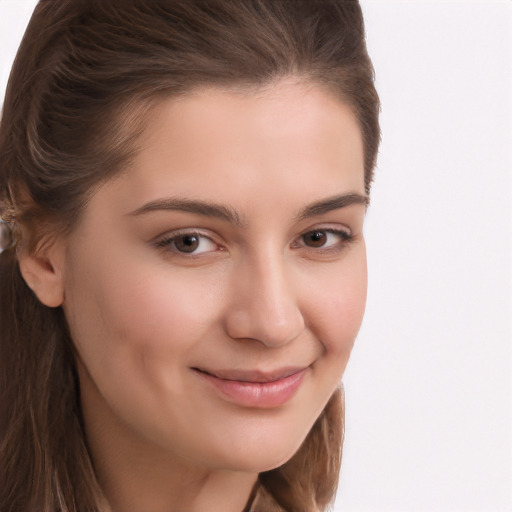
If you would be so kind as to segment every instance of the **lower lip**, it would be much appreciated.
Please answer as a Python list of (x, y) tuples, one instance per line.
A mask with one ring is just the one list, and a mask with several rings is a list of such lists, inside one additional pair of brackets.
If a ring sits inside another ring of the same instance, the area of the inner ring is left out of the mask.
[(221, 397), (229, 401), (245, 407), (264, 408), (274, 408), (283, 405), (291, 399), (297, 391), (304, 379), (307, 368), (298, 372), (283, 378), (274, 381), (261, 383), (255, 382), (248, 382), (222, 379), (199, 371), (196, 372), (201, 378), (214, 387), (216, 391), (220, 393)]

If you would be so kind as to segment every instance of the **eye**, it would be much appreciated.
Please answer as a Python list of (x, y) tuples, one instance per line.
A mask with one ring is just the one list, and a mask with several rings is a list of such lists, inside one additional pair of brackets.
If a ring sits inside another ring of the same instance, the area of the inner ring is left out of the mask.
[(305, 246), (309, 248), (326, 250), (340, 248), (345, 244), (352, 240), (352, 235), (347, 231), (339, 229), (317, 229), (303, 234), (300, 238), (301, 243), (298, 244), (301, 246)]
[(176, 233), (159, 240), (156, 243), (157, 247), (165, 248), (167, 250), (176, 253), (181, 253), (185, 255), (196, 255), (213, 252), (219, 250), (219, 246), (215, 243), (210, 238), (203, 234), (196, 232), (179, 232), (181, 233)]

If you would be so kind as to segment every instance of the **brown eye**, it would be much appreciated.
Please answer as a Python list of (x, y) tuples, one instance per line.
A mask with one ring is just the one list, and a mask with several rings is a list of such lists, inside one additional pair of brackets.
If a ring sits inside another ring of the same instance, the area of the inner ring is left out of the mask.
[(184, 257), (189, 256), (197, 256), (222, 250), (211, 238), (206, 235), (196, 232), (190, 231), (192, 232), (183, 232), (171, 233), (166, 237), (154, 242), (157, 247)]
[(323, 231), (314, 231), (303, 235), (303, 240), (305, 245), (310, 247), (314, 247), (316, 248), (324, 246), (327, 240), (327, 233)]
[(327, 228), (328, 229), (317, 229), (306, 233), (301, 236), (298, 246), (307, 247), (311, 249), (318, 249), (324, 251), (332, 251), (341, 249), (353, 240), (351, 233), (344, 230)]
[(199, 237), (195, 235), (183, 235), (177, 237), (174, 241), (174, 245), (178, 251), (186, 253), (190, 253), (194, 252), (198, 248), (200, 241)]

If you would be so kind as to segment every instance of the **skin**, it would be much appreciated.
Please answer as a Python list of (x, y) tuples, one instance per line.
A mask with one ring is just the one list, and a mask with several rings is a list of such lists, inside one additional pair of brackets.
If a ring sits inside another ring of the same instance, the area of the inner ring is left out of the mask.
[[(178, 100), (165, 100), (153, 114), (133, 165), (117, 178), (101, 186), (90, 201), (74, 233), (49, 248), (44, 271), (26, 261), (22, 266), (23, 274), (44, 303), (63, 306), (76, 348), (86, 433), (99, 478), (114, 512), (242, 511), (258, 473), (281, 465), (295, 453), (340, 381), (363, 317), (366, 294), (366, 255), (362, 229), (366, 206), (361, 202), (324, 211), (305, 211), (310, 205), (350, 193), (364, 197), (363, 149), (360, 130), (351, 109), (319, 87), (288, 79), (254, 93), (205, 88)], [(256, 371), (265, 374), (291, 367), (304, 369), (302, 382), (291, 398), (281, 405), (248, 406), (228, 400), (196, 371)], [(214, 203), (237, 215), (238, 222), (196, 212), (157, 208), (153, 202), (168, 198)], [(199, 242), (193, 253), (179, 252), (192, 240), (182, 235), (195, 235)]]

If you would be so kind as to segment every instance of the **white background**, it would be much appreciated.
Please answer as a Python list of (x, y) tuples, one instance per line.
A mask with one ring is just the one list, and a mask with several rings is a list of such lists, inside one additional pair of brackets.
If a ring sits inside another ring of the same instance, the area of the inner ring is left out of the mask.
[[(369, 289), (367, 315), (345, 376), (347, 411), (346, 443), (336, 512), (508, 512), (512, 510), (512, 106), (512, 1), (418, 1), (363, 0), (369, 49), (374, 62), (381, 99), (383, 140), (366, 228), (369, 257)], [(11, 62), (35, 2), (31, 0), (0, 0), (0, 95), (4, 90)]]

